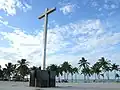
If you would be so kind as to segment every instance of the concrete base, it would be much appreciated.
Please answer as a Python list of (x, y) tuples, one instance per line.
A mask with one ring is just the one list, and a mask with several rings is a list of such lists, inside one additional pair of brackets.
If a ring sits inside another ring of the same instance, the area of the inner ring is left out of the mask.
[(36, 81), (36, 87), (49, 87), (49, 75), (48, 71), (42, 70), (37, 70), (36, 74), (37, 72), (36, 76), (37, 74), (36, 79), (37, 83)]
[(33, 69), (30, 73), (30, 79), (29, 86), (30, 86), (34, 87), (35, 85), (35, 71)]
[(31, 70), (30, 77), (30, 84), (28, 85), (35, 87), (55, 87), (56, 83), (55, 85), (55, 75), (56, 75), (54, 71), (38, 70), (34, 71), (36, 70), (32, 71)]
[(48, 72), (49, 74), (49, 86), (51, 87), (55, 87), (56, 85), (55, 81), (56, 83), (55, 77), (56, 73), (54, 71), (50, 71)]

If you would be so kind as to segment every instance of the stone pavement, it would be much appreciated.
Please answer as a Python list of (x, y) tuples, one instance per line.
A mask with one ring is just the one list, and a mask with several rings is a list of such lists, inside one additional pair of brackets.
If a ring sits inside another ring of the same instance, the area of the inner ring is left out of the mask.
[(76, 83), (75, 85), (75, 83), (71, 83), (65, 84), (66, 83), (56, 84), (58, 85), (54, 88), (43, 88), (29, 87), (29, 83), (27, 82), (18, 82), (4, 81), (5, 82), (1, 81), (0, 82), (0, 90), (120, 90), (120, 84), (118, 83), (104, 83), (106, 84), (100, 83), (87, 83), (89, 84), (79, 83), (80, 84)]

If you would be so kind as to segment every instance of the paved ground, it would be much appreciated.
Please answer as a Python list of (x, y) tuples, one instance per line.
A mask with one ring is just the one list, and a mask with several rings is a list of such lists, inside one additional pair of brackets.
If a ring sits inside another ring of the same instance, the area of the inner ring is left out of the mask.
[(104, 83), (106, 84), (100, 83), (95, 83), (83, 84), (85, 83), (75, 84), (76, 83), (72, 84), (74, 83), (64, 84), (57, 84), (57, 87), (53, 88), (40, 88), (30, 87), (29, 88), (28, 83), (24, 82), (9, 82), (3, 81), (5, 82), (0, 81), (0, 90), (120, 90), (120, 84), (114, 83), (115, 84), (109, 83)]

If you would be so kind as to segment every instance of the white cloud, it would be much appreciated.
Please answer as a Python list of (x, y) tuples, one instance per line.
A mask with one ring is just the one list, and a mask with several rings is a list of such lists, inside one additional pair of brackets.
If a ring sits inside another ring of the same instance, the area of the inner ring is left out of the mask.
[[(93, 59), (95, 60), (101, 57), (102, 56), (104, 56), (108, 58), (112, 55), (114, 56), (111, 57), (114, 57), (115, 56), (111, 53), (114, 49), (111, 48), (117, 48), (113, 45), (118, 45), (120, 42), (120, 32), (112, 33), (111, 31), (107, 31), (105, 27), (104, 28), (102, 23), (98, 18), (97, 20), (93, 20), (81, 21), (75, 23), (71, 23), (66, 25), (60, 26), (58, 24), (56, 28), (49, 29), (48, 32), (47, 58), (47, 64), (54, 63), (59, 64), (66, 60), (67, 60), (74, 64), (75, 66), (78, 62), (78, 59), (83, 56), (84, 56), (90, 60), (90, 62), (94, 63)], [(21, 58), (25, 58), (30, 61), (32, 65), (42, 65), (42, 47), (43, 33), (42, 31), (36, 34), (38, 35), (34, 36), (36, 35), (27, 34), (23, 31), (19, 29), (15, 29), (14, 32), (1, 32), (1, 36), (2, 35), (4, 39), (3, 40), (8, 41), (10, 46), (9, 48), (4, 48), (2, 47), (0, 48), (1, 52), (1, 59), (5, 59), (13, 61), (13, 60), (17, 60)], [(114, 60), (114, 59), (118, 60), (119, 55), (117, 58), (110, 58)]]
[(2, 66), (2, 68), (5, 68), (5, 64), (9, 63), (7, 62), (12, 62), (10, 60), (0, 59), (0, 63)]
[(96, 13), (97, 17), (102, 18), (100, 17), (107, 16), (108, 17), (116, 14), (117, 13), (117, 9), (119, 9), (120, 7), (120, 0), (84, 0), (84, 7), (87, 7), (93, 10), (96, 10)]
[(0, 17), (0, 25), (3, 26), (8, 27), (6, 28), (17, 30), (15, 29), (19, 30), (19, 28), (9, 25), (8, 21), (4, 20), (4, 18), (2, 17)]
[(8, 21), (0, 20), (0, 23), (7, 26), (8, 25)]
[[(101, 1), (93, 0), (91, 1), (87, 1), (86, 4), (89, 3), (90, 5), (91, 6), (97, 9), (103, 8), (102, 9), (110, 10), (115, 9), (120, 7), (120, 0), (104, 0), (101, 2)], [(102, 5), (100, 4), (101, 3), (102, 3)]]
[(60, 8), (60, 12), (61, 10), (65, 16), (66, 15), (75, 11), (76, 7), (77, 8), (79, 7), (75, 4), (71, 4), (69, 3), (64, 5)]
[(0, 16), (0, 20), (1, 19), (4, 17)]
[[(16, 14), (16, 11), (18, 7), (20, 9), (24, 11), (27, 11), (28, 9), (31, 9), (31, 6), (29, 5), (25, 1), (23, 3), (22, 0), (0, 0), (0, 10), (2, 10), (5, 11), (7, 13), (7, 15), (12, 15), (12, 16)], [(23, 4), (24, 3), (24, 4)]]

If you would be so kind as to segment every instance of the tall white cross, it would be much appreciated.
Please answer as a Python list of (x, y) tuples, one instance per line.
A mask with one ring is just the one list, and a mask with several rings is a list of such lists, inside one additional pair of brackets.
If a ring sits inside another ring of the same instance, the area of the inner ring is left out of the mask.
[(44, 17), (45, 17), (44, 20), (44, 32), (43, 41), (44, 41), (43, 45), (44, 43), (43, 47), (44, 45), (43, 50), (43, 55), (42, 53), (43, 61), (43, 70), (47, 69), (46, 68), (46, 51), (47, 37), (47, 28), (48, 18), (48, 14), (49, 14), (56, 10), (56, 8), (48, 9), (47, 7), (45, 11), (41, 16), (40, 15), (38, 19), (40, 19)]

